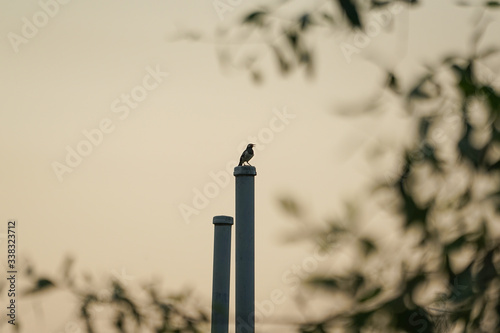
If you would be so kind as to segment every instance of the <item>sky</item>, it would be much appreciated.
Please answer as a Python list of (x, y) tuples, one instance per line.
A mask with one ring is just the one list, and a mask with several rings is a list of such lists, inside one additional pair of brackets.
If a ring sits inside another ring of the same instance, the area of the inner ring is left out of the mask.
[[(77, 271), (101, 278), (118, 275), (133, 284), (160, 278), (168, 291), (191, 288), (204, 305), (210, 306), (214, 215), (234, 215), (234, 178), (231, 172), (247, 142), (257, 143), (252, 163), (256, 168), (256, 303), (270, 299), (273, 291), (280, 290), (287, 296), (285, 304), (277, 304), (265, 321), (291, 313), (295, 287), (290, 282), (294, 267), (322, 262), (309, 245), (283, 243), (284, 237), (296, 224), (278, 205), (279, 197), (293, 197), (305, 207), (311, 222), (339, 215), (344, 202), (357, 196), (380, 171), (366, 157), (367, 150), (374, 147), (394, 148), (409, 130), (411, 121), (390, 104), (384, 112), (364, 117), (343, 117), (337, 112), (350, 105), (359, 105), (384, 79), (382, 68), (394, 69), (410, 80), (442, 55), (465, 51), (478, 9), (458, 6), (452, 1), (427, 1), (413, 9), (403, 8), (391, 15), (392, 29), (378, 32), (351, 57), (346, 57), (341, 43), (353, 43), (353, 36), (342, 32), (320, 31), (314, 39), (317, 65), (314, 77), (308, 79), (299, 71), (283, 79), (273, 62), (264, 59), (265, 82), (255, 85), (244, 71), (222, 68), (217, 60), (216, 28), (237, 26), (242, 14), (251, 7), (247, 1), (230, 1), (233, 10), (220, 13), (211, 1), (32, 1), (15, 2), (0, 0), (0, 91), (0, 147), (3, 157), (0, 175), (0, 236), (5, 237), (8, 219), (18, 220), (18, 252), (20, 265), (32, 262), (41, 274), (54, 274), (66, 256), (75, 257)], [(61, 294), (51, 299), (19, 300), (22, 317), (41, 332), (63, 332), (71, 313), (71, 301)], [(500, 28), (495, 11), (483, 42), (491, 42)], [(196, 41), (177, 38), (186, 31), (199, 32), (203, 37)], [(2, 254), (0, 262), (5, 268), (6, 256)], [(325, 1), (315, 1), (314, 6), (324, 6)], [(36, 309), (43, 309), (44, 316), (37, 315)]]

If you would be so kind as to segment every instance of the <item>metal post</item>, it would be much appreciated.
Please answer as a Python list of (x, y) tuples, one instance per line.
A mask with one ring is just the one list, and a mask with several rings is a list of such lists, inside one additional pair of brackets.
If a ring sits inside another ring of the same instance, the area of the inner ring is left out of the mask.
[(255, 333), (255, 236), (254, 218), (255, 214), (254, 182), (256, 174), (256, 169), (252, 166), (237, 166), (234, 170), (234, 175), (236, 179), (236, 257), (235, 261), (236, 267), (236, 281), (235, 286), (236, 300), (235, 304), (236, 308), (236, 316), (235, 321), (236, 329), (236, 333)]
[(231, 240), (231, 231), (233, 223), (233, 218), (229, 216), (214, 216), (213, 220), (214, 228), (214, 247), (213, 272), (212, 307), (212, 312), (211, 333), (227, 333), (229, 321), (230, 279)]

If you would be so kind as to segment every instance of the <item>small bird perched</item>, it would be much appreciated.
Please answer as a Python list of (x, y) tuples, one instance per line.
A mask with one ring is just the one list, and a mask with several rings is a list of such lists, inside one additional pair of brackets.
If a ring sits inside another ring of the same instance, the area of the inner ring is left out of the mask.
[(246, 162), (249, 166), (249, 160), (254, 156), (254, 152), (252, 148), (256, 145), (251, 143), (250, 143), (242, 154), (240, 158), (239, 165), (237, 166), (241, 166)]

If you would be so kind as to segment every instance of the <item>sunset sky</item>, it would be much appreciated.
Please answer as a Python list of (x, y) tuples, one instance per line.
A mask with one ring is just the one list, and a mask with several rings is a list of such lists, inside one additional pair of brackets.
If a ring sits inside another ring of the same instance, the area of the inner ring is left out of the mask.
[[(282, 290), (288, 301), (276, 307), (272, 317), (289, 317), (295, 290), (290, 278), (292, 268), (314, 258), (311, 245), (283, 243), (284, 236), (295, 228), (295, 222), (280, 209), (278, 199), (284, 196), (296, 198), (306, 209), (309, 220), (318, 222), (339, 214), (344, 202), (358, 197), (374, 177), (382, 174), (380, 166), (370, 164), (366, 152), (376, 147), (392, 149), (408, 131), (410, 121), (393, 104), (367, 117), (345, 117), (337, 112), (363, 103), (385, 78), (382, 68), (396, 70), (407, 78), (406, 85), (429, 64), (450, 53), (466, 51), (479, 9), (457, 6), (455, 1), (426, 1), (414, 9), (403, 8), (391, 17), (392, 29), (379, 32), (349, 60), (339, 46), (353, 37), (345, 32), (320, 31), (315, 37), (316, 74), (309, 80), (299, 71), (283, 79), (271, 59), (262, 59), (265, 77), (262, 84), (253, 84), (247, 72), (222, 68), (217, 61), (215, 31), (223, 26), (237, 28), (243, 14), (251, 7), (246, 0), (222, 15), (210, 1), (63, 1), (49, 0), (17, 2), (2, 0), (0, 4), (0, 71), (1, 75), (0, 150), (3, 156), (0, 177), (0, 234), (5, 238), (7, 219), (18, 219), (19, 260), (33, 262), (40, 273), (53, 274), (68, 254), (75, 258), (77, 271), (102, 278), (119, 274), (132, 283), (161, 279), (166, 290), (189, 288), (209, 307), (211, 294), (213, 231), (213, 215), (234, 215), (234, 178), (231, 171), (248, 142), (257, 143), (252, 163), (256, 168), (256, 302), (269, 299), (272, 290)], [(70, 306), (64, 306), (65, 296), (58, 295), (56, 307), (45, 308), (42, 297), (36, 301), (46, 316), (41, 320), (28, 299), (20, 299), (22, 316), (30, 319), (26, 326), (43, 323), (38, 332), (55, 332), (70, 316)], [(499, 37), (498, 11), (488, 13), (493, 19), (482, 42), (486, 46)], [(185, 31), (201, 33), (202, 38), (196, 41), (179, 38)], [(376, 213), (370, 222), (380, 226), (383, 221)], [(6, 256), (2, 253), (0, 263), (5, 266)], [(325, 5), (325, 1), (314, 1), (317, 7)]]

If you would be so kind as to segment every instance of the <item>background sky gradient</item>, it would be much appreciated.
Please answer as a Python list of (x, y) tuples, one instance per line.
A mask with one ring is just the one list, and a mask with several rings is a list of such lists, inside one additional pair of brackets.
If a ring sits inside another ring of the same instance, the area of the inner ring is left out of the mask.
[[(23, 37), (23, 26), (52, 1), (0, 1), (0, 92), (0, 150), (3, 156), (0, 175), (0, 235), (5, 236), (7, 219), (18, 219), (20, 262), (32, 261), (40, 272), (55, 272), (67, 254), (75, 257), (77, 270), (99, 278), (119, 274), (132, 283), (160, 279), (169, 291), (192, 288), (203, 303), (210, 305), (212, 267), (213, 215), (234, 215), (234, 177), (225, 170), (228, 163), (237, 161), (244, 146), (251, 141), (257, 144), (252, 164), (256, 166), (256, 302), (267, 300), (274, 289), (282, 290), (288, 301), (275, 307), (272, 318), (293, 317), (293, 267), (311, 259), (311, 248), (303, 244), (283, 244), (283, 238), (295, 226), (278, 205), (279, 197), (292, 196), (305, 206), (312, 222), (335, 216), (345, 200), (356, 198), (381, 171), (381, 165), (372, 165), (365, 152), (375, 147), (394, 148), (408, 132), (410, 120), (393, 105), (373, 115), (358, 118), (338, 115), (347, 107), (361, 104), (385, 78), (381, 67), (398, 70), (409, 78), (423, 70), (422, 64), (454, 52), (465, 51), (478, 10), (457, 6), (454, 1), (427, 1), (412, 10), (404, 9), (393, 17), (392, 29), (371, 38), (370, 44), (348, 62), (339, 46), (353, 37), (345, 33), (319, 32), (316, 37), (316, 72), (311, 80), (296, 72), (285, 79), (278, 75), (274, 63), (264, 60), (265, 80), (261, 85), (254, 84), (245, 72), (220, 68), (216, 55), (215, 29), (222, 26), (236, 26), (249, 4), (244, 1), (221, 20), (211, 1), (70, 1), (52, 8), (53, 16), (24, 43), (13, 47), (11, 32)], [(72, 310), (66, 295), (55, 295), (48, 299), (20, 299), (20, 315), (40, 332), (53, 332), (63, 326)], [(69, 149), (85, 149), (85, 132), (94, 134), (97, 143), (78, 165), (58, 179), (52, 163), (64, 163)], [(483, 44), (498, 38), (498, 20), (488, 27)], [(197, 31), (204, 37), (198, 41), (187, 41), (177, 37), (185, 31)], [(376, 214), (365, 230), (380, 230), (384, 217)], [(137, 105), (126, 107), (124, 93), (138, 97)], [(189, 206), (198, 212), (186, 218), (180, 210)], [(103, 120), (111, 133), (95, 134)], [(208, 190), (211, 196), (203, 202), (196, 193)], [(1, 255), (0, 263), (5, 266), (6, 256)]]

